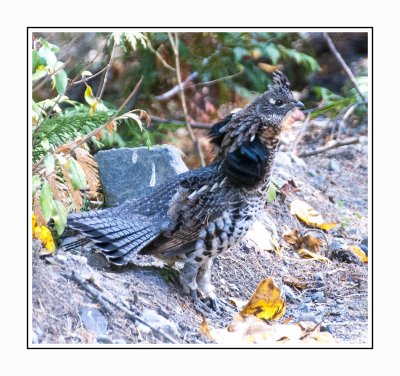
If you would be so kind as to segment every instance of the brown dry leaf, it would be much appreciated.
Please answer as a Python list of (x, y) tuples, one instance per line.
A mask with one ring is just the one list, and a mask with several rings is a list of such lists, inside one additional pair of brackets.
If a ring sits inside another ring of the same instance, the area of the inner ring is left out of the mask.
[(301, 242), (301, 248), (304, 248), (308, 250), (316, 253), (319, 252), (319, 249), (322, 244), (322, 242), (317, 238), (310, 235), (305, 235), (307, 236), (302, 237)]
[(207, 337), (211, 339), (213, 339), (213, 337), (211, 333), (210, 329), (206, 320), (205, 316), (203, 314), (203, 317), (202, 322), (200, 326), (199, 331)]
[(347, 247), (349, 251), (350, 251), (356, 255), (363, 263), (368, 263), (368, 258), (365, 253), (359, 246), (355, 245), (351, 245)]
[(316, 253), (310, 251), (306, 249), (302, 248), (303, 249), (298, 250), (298, 253), (301, 257), (310, 259), (318, 261), (328, 262), (331, 261), (327, 258)]
[(323, 218), (321, 214), (305, 202), (301, 200), (294, 200), (290, 206), (290, 211), (292, 215), (296, 215), (301, 221), (310, 226), (319, 228), (325, 230), (329, 230), (335, 227), (337, 225), (334, 223), (326, 223)]
[(308, 287), (308, 282), (300, 280), (291, 276), (284, 276), (282, 280), (286, 285), (298, 288), (299, 289), (303, 289)]
[(117, 127), (116, 123), (112, 122), (109, 122), (109, 123), (105, 125), (105, 129), (107, 130), (110, 135), (114, 133), (117, 129)]
[(299, 249), (304, 248), (309, 250), (313, 252), (318, 252), (320, 247), (322, 244), (321, 240), (317, 238), (310, 235), (301, 236), (298, 230), (296, 229), (292, 230), (286, 231), (283, 235), (284, 240), (288, 243), (294, 245), (296, 249)]
[(265, 278), (258, 286), (255, 292), (247, 304), (240, 313), (243, 315), (252, 315), (265, 320), (274, 320), (282, 317), (286, 309), (285, 304), (285, 300), (282, 298), (280, 289), (274, 282), (272, 278)]
[(99, 183), (98, 166), (92, 155), (83, 147), (78, 147), (80, 148), (75, 149), (75, 156), (77, 161), (82, 168), (85, 174), (89, 188), (90, 192), (93, 196), (97, 196), (98, 189), (99, 187)]
[(290, 230), (286, 231), (283, 235), (283, 239), (288, 243), (294, 245), (298, 248), (300, 247), (301, 242), (301, 238), (297, 229), (293, 229), (295, 230)]
[(70, 176), (69, 175), (65, 164), (62, 164), (61, 167), (63, 175), (67, 184), (69, 193), (75, 206), (77, 212), (80, 212), (80, 210), (82, 206), (82, 198), (79, 190), (75, 190), (73, 187)]

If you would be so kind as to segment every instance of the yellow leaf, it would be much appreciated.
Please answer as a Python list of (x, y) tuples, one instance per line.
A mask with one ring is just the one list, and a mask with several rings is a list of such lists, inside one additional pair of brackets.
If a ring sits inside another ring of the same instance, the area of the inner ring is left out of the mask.
[(276, 253), (279, 255), (281, 252), (281, 251), (280, 247), (278, 243), (274, 237), (271, 238), (271, 243), (274, 245)]
[(246, 315), (253, 315), (259, 318), (267, 320), (276, 319), (282, 317), (285, 312), (285, 302), (281, 295), (280, 289), (274, 282), (272, 278), (266, 278), (259, 284), (255, 292), (247, 304), (240, 313)]
[(300, 200), (295, 200), (291, 203), (290, 210), (291, 214), (295, 215), (302, 221), (306, 224), (313, 227), (317, 227), (324, 230), (329, 230), (333, 228), (337, 224), (331, 223), (325, 223), (323, 218), (321, 214), (305, 202)]
[(336, 228), (336, 223), (324, 223), (319, 226), (316, 226), (323, 230), (327, 230), (326, 231), (333, 229), (335, 226)]
[(47, 250), (49, 252), (45, 252), (46, 254), (49, 253), (54, 253), (55, 248), (55, 244), (53, 238), (49, 229), (45, 226), (36, 226), (34, 229), (34, 237), (42, 242), (44, 246)]
[(329, 262), (329, 259), (314, 252), (312, 252), (306, 249), (303, 248), (298, 251), (298, 253), (299, 255), (304, 258), (308, 258), (319, 261)]
[(362, 249), (356, 245), (351, 245), (347, 247), (348, 249), (349, 250), (355, 254), (363, 263), (368, 263), (368, 258)]
[(203, 334), (207, 337), (211, 339), (213, 339), (210, 329), (206, 320), (204, 316), (203, 314), (203, 317), (202, 322), (199, 329), (202, 334)]

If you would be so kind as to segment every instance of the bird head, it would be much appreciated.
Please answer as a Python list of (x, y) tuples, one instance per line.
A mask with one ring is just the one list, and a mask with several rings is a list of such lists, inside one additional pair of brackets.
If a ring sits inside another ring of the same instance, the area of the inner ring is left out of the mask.
[(287, 119), (299, 109), (304, 107), (303, 103), (296, 100), (292, 94), (290, 82), (282, 72), (278, 71), (273, 73), (273, 80), (274, 84), (265, 92), (244, 108), (236, 113), (230, 115), (223, 120), (217, 123), (211, 128), (210, 133), (211, 140), (220, 148), (220, 156), (224, 155), (228, 152), (232, 152), (246, 142), (252, 142), (257, 135), (261, 140), (269, 148), (276, 146), (275, 142), (269, 142), (278, 138), (283, 125)]

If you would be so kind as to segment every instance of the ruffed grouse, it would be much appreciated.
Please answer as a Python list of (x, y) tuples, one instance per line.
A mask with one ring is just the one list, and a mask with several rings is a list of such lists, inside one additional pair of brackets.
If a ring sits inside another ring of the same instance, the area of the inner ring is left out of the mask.
[(210, 281), (211, 277), (210, 273), (213, 257), (233, 246), (244, 236), (265, 204), (271, 169), (283, 122), (298, 108), (304, 107), (292, 95), (289, 81), (283, 73), (279, 72), (273, 74), (274, 85), (243, 109), (213, 125), (210, 132), (211, 140), (220, 148), (213, 164), (178, 175), (158, 187), (146, 197), (126, 202), (118, 207), (83, 213), (69, 215), (68, 225), (92, 240), (112, 264), (123, 265), (134, 259), (136, 254), (150, 254), (169, 261), (183, 260), (184, 266), (180, 275), (180, 281), (186, 292), (190, 293), (196, 304), (202, 304), (198, 297), (209, 301), (214, 309), (218, 310), (217, 299)]

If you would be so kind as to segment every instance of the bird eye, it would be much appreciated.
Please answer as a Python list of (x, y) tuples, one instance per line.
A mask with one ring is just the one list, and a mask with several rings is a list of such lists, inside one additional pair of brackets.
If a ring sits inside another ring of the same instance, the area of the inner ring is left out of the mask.
[(283, 105), (283, 104), (282, 100), (279, 100), (279, 99), (275, 101), (275, 105), (279, 107)]

